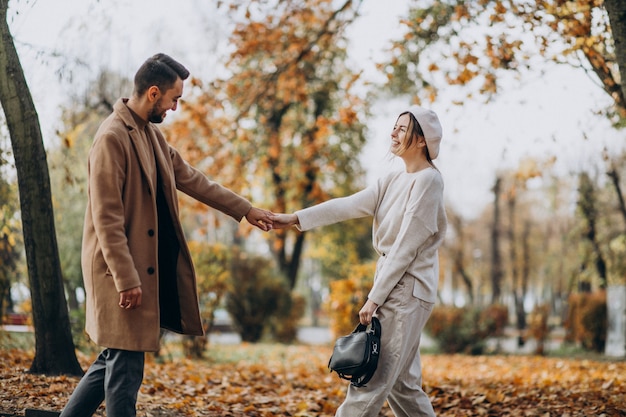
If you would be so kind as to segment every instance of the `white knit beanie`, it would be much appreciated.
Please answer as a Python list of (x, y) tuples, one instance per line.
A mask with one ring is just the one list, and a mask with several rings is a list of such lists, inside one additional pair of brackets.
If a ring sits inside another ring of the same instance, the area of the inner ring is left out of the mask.
[(439, 147), (442, 136), (442, 127), (438, 118), (438, 117), (434, 111), (415, 105), (408, 108), (408, 110), (417, 120), (424, 134), (426, 143), (430, 158), (433, 160), (437, 158), (439, 151)]

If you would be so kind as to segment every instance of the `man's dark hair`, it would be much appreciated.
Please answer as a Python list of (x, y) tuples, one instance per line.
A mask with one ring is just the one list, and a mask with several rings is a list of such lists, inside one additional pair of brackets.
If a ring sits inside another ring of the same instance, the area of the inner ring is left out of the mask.
[(183, 80), (187, 79), (190, 73), (184, 66), (166, 54), (158, 53), (145, 61), (135, 74), (134, 83), (135, 95), (140, 96), (146, 92), (149, 87), (153, 86), (157, 86), (163, 93), (172, 87), (178, 78)]

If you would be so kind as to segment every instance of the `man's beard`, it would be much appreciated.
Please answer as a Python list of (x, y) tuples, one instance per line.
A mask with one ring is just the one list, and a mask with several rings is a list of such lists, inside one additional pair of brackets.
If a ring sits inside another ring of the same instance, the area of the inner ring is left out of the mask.
[(154, 123), (159, 123), (163, 122), (164, 118), (164, 113), (157, 110), (161, 107), (160, 106), (161, 100), (159, 99), (154, 105), (149, 114), (148, 115), (148, 121)]

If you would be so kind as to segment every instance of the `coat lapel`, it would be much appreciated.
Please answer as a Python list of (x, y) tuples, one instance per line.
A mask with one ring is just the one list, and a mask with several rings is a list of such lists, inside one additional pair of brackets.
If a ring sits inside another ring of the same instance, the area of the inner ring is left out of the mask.
[(151, 148), (151, 138), (145, 139), (132, 114), (126, 105), (126, 99), (116, 102), (114, 107), (129, 130), (129, 137), (135, 151), (142, 172), (147, 181), (151, 194), (155, 196), (156, 176), (154, 171), (155, 167), (155, 154)]

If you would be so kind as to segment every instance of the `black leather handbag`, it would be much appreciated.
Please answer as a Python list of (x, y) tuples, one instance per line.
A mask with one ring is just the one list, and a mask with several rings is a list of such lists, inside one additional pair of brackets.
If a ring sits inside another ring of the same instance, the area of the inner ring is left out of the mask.
[(372, 317), (371, 323), (367, 326), (359, 324), (351, 334), (338, 338), (335, 344), (328, 366), (331, 371), (335, 371), (340, 378), (351, 381), (351, 384), (357, 387), (364, 386), (372, 377), (376, 370), (381, 348), (380, 344), (382, 331), (380, 323), (377, 317)]

